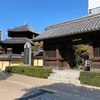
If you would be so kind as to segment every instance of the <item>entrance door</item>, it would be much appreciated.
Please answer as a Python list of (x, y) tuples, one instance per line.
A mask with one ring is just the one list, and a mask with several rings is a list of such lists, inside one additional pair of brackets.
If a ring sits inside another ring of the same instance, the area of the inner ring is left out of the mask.
[(73, 56), (74, 54), (72, 45), (68, 45), (67, 48), (67, 65), (69, 68), (73, 68)]

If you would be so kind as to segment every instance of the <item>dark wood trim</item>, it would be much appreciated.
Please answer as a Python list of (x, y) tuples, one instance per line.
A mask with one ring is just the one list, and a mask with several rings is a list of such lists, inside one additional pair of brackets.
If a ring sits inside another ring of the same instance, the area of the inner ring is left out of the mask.
[(93, 61), (92, 63), (93, 53), (93, 44), (92, 40), (89, 40), (89, 54), (90, 66), (93, 67), (93, 63), (92, 65)]
[(46, 58), (46, 57), (42, 60), (51, 60), (52, 61), (57, 59), (52, 57), (53, 58)]
[(56, 48), (56, 64), (58, 68), (59, 66), (59, 48), (57, 43)]

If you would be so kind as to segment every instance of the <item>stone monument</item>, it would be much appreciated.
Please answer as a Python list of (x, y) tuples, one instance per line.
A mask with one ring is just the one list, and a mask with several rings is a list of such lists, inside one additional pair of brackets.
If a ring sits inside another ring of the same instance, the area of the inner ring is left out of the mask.
[(31, 45), (28, 41), (26, 44), (25, 42), (24, 49), (24, 65), (28, 65), (31, 66)]

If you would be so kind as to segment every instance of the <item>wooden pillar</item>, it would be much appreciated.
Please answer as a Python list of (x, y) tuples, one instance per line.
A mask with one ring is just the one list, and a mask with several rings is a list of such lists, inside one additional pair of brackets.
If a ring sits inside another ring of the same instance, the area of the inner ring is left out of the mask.
[(65, 59), (66, 59), (65, 61), (66, 67), (66, 69), (70, 69), (70, 67), (68, 61), (69, 57), (68, 52), (68, 45), (66, 45), (66, 46)]
[(93, 55), (93, 44), (92, 40), (89, 40), (89, 57), (90, 63), (90, 67), (93, 68), (93, 63), (92, 65), (93, 61), (92, 62)]
[(59, 68), (59, 47), (57, 43), (56, 48), (56, 64), (58, 70)]
[(7, 48), (4, 48), (4, 53), (7, 54)]
[(45, 60), (47, 56), (46, 55), (46, 49), (45, 51), (46, 45), (44, 40), (43, 45), (43, 66), (48, 66), (44, 63), (47, 62)]
[(70, 54), (68, 48), (69, 50), (69, 45), (67, 45), (66, 58), (67, 56), (66, 60), (67, 58), (66, 64), (67, 62), (67, 69), (71, 69), (70, 66), (69, 61), (70, 63)]

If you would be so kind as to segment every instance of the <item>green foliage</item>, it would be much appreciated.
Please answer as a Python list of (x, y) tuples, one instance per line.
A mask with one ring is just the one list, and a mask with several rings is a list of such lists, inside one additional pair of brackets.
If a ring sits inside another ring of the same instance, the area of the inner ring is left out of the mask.
[(52, 69), (48, 68), (44, 68), (40, 67), (42, 68), (37, 67), (29, 66), (31, 67), (27, 66), (28, 67), (24, 66), (23, 67), (21, 66), (10, 66), (6, 67), (5, 71), (9, 73), (13, 73), (25, 75), (34, 77), (43, 78), (49, 78), (47, 77), (51, 74), (49, 73), (52, 73)]
[(82, 53), (88, 52), (89, 48), (88, 49), (88, 45), (75, 45), (73, 46), (74, 52), (74, 62), (76, 66), (78, 65), (82, 65), (82, 57), (81, 59)]
[(41, 40), (41, 42), (36, 44), (32, 47), (32, 51), (44, 50), (43, 49), (43, 42)]
[(0, 48), (1, 49), (2, 49), (1, 45)]
[(80, 56), (78, 55), (76, 55), (74, 59), (74, 62), (76, 66), (80, 65), (82, 61)]
[(96, 86), (100, 86), (100, 72), (94, 71), (81, 71), (80, 74), (80, 82), (83, 84), (91, 85)]
[(43, 66), (35, 66), (33, 67), (39, 68), (43, 68)]

